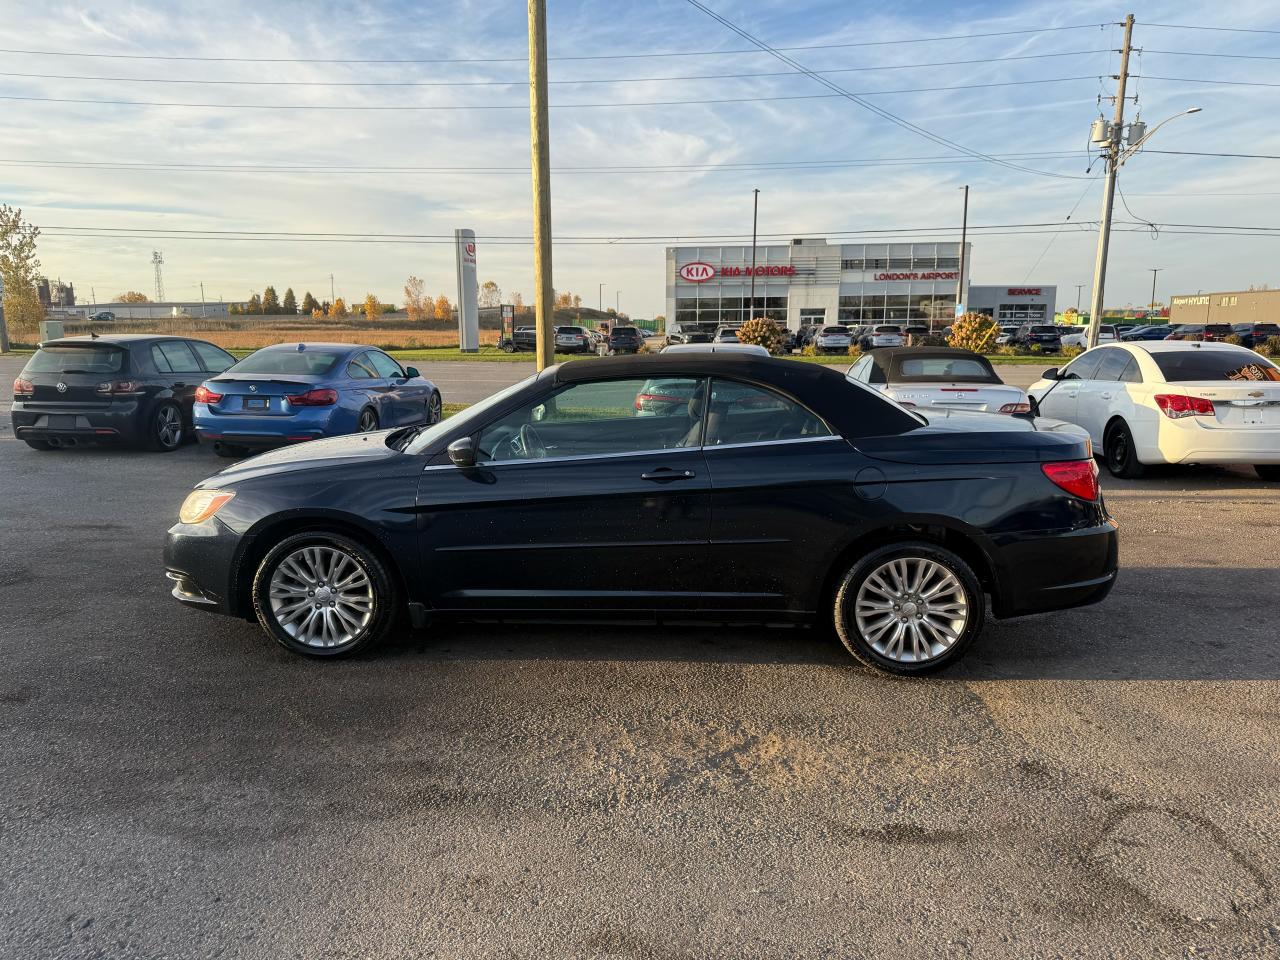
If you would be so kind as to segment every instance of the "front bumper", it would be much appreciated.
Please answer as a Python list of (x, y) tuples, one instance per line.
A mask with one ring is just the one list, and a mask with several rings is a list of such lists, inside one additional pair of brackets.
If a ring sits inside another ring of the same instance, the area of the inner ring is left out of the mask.
[(78, 407), (73, 404), (55, 407), (50, 404), (14, 400), (11, 410), (11, 421), (15, 436), (21, 438), (67, 440), (79, 443), (110, 443), (114, 442), (137, 443), (141, 440), (140, 406), (137, 400), (118, 401), (105, 405)]
[(1114, 586), (1118, 571), (1118, 524), (1108, 518), (1098, 525), (1065, 532), (1049, 532), (1011, 536), (998, 543), (999, 553), (996, 561), (999, 584), (993, 598), (993, 611), (1000, 619), (1094, 604), (1103, 600)]
[(164, 552), (165, 576), (174, 583), (170, 594), (181, 603), (194, 608), (227, 615), (241, 615), (237, 594), (240, 536), (215, 518), (199, 524), (176, 524), (167, 531)]

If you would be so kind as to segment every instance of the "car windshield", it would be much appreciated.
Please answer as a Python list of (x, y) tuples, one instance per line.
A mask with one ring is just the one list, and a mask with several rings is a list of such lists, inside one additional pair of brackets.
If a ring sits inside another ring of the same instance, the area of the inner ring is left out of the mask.
[(416, 455), (427, 449), (442, 436), (453, 432), (457, 427), (469, 425), (483, 419), (488, 412), (537, 378), (540, 374), (534, 374), (514, 384), (469, 407), (465, 410), (422, 431), (411, 435), (411, 439), (405, 448), (404, 453)]
[(115, 373), (122, 369), (125, 352), (118, 347), (104, 345), (100, 346), (52, 346), (40, 348), (26, 365), (26, 373)]
[(1241, 349), (1199, 350), (1194, 349), (1151, 353), (1166, 382), (1280, 380), (1280, 369), (1266, 359), (1250, 351)]
[(307, 376), (327, 374), (346, 353), (329, 350), (300, 350), (293, 348), (259, 350), (228, 369), (226, 374), (249, 375), (302, 375)]
[(900, 360), (892, 378), (894, 382), (938, 382), (957, 381), (991, 383), (1002, 382), (988, 362), (982, 357), (944, 356), (911, 357)]

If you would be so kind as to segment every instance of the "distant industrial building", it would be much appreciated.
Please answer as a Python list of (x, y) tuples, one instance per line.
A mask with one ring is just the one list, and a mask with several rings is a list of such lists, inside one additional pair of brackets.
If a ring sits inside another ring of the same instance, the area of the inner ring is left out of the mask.
[(163, 302), (121, 303), (114, 302), (83, 304), (77, 307), (75, 311), (87, 317), (102, 312), (110, 312), (118, 319), (157, 319), (177, 317), (208, 318), (228, 318), (230, 304), (221, 302), (179, 301), (165, 301)]
[(1265, 290), (1257, 290), (1205, 293), (1171, 296), (1169, 319), (1172, 324), (1195, 323), (1271, 323), (1280, 322), (1280, 290)]
[(76, 298), (73, 284), (65, 284), (58, 280), (51, 280), (47, 278), (39, 278), (36, 283), (37, 294), (41, 304), (46, 310), (53, 309), (65, 309), (76, 306)]

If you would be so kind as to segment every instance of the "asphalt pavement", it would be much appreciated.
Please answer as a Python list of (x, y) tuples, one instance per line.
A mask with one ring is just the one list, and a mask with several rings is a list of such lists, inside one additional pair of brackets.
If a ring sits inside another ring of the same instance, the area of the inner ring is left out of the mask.
[[(39, 453), (14, 440), (5, 415), (0, 447), (0, 956), (17, 958), (328, 957), (1274, 957), (1280, 954), (1280, 812), (1277, 490), (1233, 469), (1171, 469), (1139, 482), (1103, 481), (1108, 503), (1122, 525), (1122, 574), (1113, 595), (1098, 607), (993, 624), (958, 666), (930, 680), (896, 680), (861, 670), (825, 630), (468, 626), (400, 636), (357, 660), (319, 664), (290, 656), (250, 625), (181, 608), (169, 598), (161, 567), (162, 539), (190, 485), (222, 466), (206, 449), (188, 446), (173, 454), (84, 449)], [(517, 377), (454, 362), (443, 375)], [(14, 361), (0, 360), (4, 406)]]

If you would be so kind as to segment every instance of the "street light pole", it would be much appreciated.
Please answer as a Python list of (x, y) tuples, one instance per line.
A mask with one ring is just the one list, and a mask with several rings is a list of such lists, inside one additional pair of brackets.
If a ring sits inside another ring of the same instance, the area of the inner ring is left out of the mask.
[(1082, 291), (1084, 284), (1077, 284), (1077, 298), (1076, 309), (1077, 317), (1080, 311), (1081, 299)]
[(615, 315), (620, 314), (620, 290), (617, 290), (615, 299)]
[(1152, 282), (1152, 288), (1151, 299), (1149, 307), (1149, 312), (1154, 312), (1156, 299), (1156, 290), (1157, 274), (1165, 268), (1150, 268), (1153, 275)]
[(760, 192), (759, 188), (753, 188), (753, 222), (750, 288), (749, 309), (748, 319), (754, 319), (755, 299), (756, 253), (758, 214), (758, 197)]
[(959, 266), (956, 301), (956, 316), (960, 316), (960, 309), (963, 305), (964, 293), (965, 261), (965, 256), (967, 240), (967, 216), (969, 193), (969, 185), (963, 186), (964, 196), (962, 222), (962, 236), (959, 255)]
[(603, 312), (602, 299), (603, 282), (598, 284), (598, 312)]

